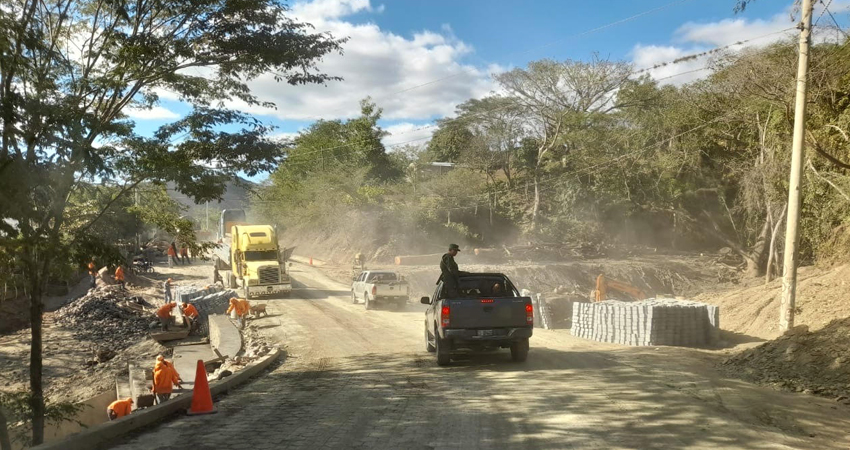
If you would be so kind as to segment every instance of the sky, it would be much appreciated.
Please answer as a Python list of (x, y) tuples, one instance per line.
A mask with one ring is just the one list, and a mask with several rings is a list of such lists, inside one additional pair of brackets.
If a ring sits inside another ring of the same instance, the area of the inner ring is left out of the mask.
[[(292, 137), (318, 119), (345, 119), (359, 114), (359, 101), (368, 95), (385, 111), (380, 125), (391, 134), (383, 140), (389, 151), (398, 145), (427, 143), (437, 119), (452, 115), (456, 105), (472, 98), (480, 98), (498, 89), (491, 75), (546, 58), (558, 60), (587, 60), (594, 56), (631, 62), (637, 70), (685, 56), (747, 40), (729, 50), (765, 45), (794, 35), (793, 0), (755, 0), (741, 14), (733, 11), (737, 0), (599, 0), (595, 1), (413, 0), (316, 0), (290, 2), (292, 15), (338, 37), (349, 37), (343, 47), (345, 55), (327, 55), (318, 67), (326, 73), (343, 77), (343, 81), (311, 86), (291, 86), (274, 82), (270, 74), (249, 82), (251, 89), (262, 100), (275, 102), (277, 109), (264, 109), (234, 102), (228, 106), (251, 113), (264, 122), (277, 126), (276, 137)], [(128, 111), (142, 135), (185, 114), (189, 109), (163, 92), (161, 104), (149, 110)], [(661, 83), (683, 84), (707, 75), (708, 57), (648, 70)], [(832, 0), (828, 8), (839, 21), (847, 19), (850, 0)], [(833, 24), (829, 15), (823, 15), (818, 23), (823, 26)], [(819, 18), (824, 5), (819, 0), (813, 17)]]

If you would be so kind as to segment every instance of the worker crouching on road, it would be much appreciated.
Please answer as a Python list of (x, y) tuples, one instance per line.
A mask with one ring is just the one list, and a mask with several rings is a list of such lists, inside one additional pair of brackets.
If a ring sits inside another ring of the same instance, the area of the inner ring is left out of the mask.
[(239, 325), (241, 329), (245, 329), (246, 320), (247, 316), (250, 311), (250, 303), (245, 299), (239, 299), (235, 297), (230, 299), (230, 305), (225, 313), (231, 315), (231, 318), (237, 319), (239, 321)]
[(198, 310), (191, 304), (187, 303), (183, 308), (183, 313), (189, 324), (189, 330), (190, 334), (195, 333), (198, 331), (200, 323)]
[(156, 317), (160, 320), (162, 327), (162, 331), (167, 331), (173, 320), (171, 313), (173, 309), (177, 306), (177, 302), (169, 302), (159, 308), (156, 312)]
[(119, 399), (111, 403), (107, 408), (107, 414), (110, 421), (123, 417), (130, 414), (132, 410), (133, 401), (132, 398), (127, 398), (123, 400)]
[(158, 405), (170, 399), (171, 394), (175, 385), (182, 390), (182, 381), (178, 373), (171, 362), (165, 360), (163, 356), (159, 355), (153, 370), (153, 381), (152, 392), (155, 394)]

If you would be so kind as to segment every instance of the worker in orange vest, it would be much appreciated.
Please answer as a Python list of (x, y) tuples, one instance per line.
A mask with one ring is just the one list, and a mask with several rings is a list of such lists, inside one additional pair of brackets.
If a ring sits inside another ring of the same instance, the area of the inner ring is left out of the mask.
[(123, 417), (130, 414), (132, 409), (133, 402), (132, 398), (125, 398), (127, 399), (113, 401), (107, 408), (107, 414), (110, 421)]
[(246, 318), (250, 310), (250, 303), (245, 299), (238, 299), (235, 297), (230, 298), (230, 305), (225, 314), (231, 314), (231, 317), (239, 320), (240, 328), (245, 329)]
[(173, 309), (177, 306), (177, 302), (169, 302), (160, 307), (156, 312), (156, 317), (161, 321), (163, 331), (167, 331), (168, 327), (171, 323), (173, 319), (171, 313)]
[(119, 284), (121, 286), (122, 290), (126, 290), (125, 285), (125, 277), (124, 273), (123, 266), (119, 265), (116, 269), (115, 274), (115, 279)]
[(163, 403), (169, 399), (175, 385), (182, 390), (182, 381), (178, 373), (172, 363), (164, 359), (163, 355), (159, 355), (153, 370), (153, 382), (152, 391), (156, 397), (157, 403)]
[(190, 333), (196, 332), (199, 327), (199, 315), (198, 311), (195, 306), (187, 302), (183, 308), (183, 314), (187, 319), (189, 323), (189, 327)]
[(89, 262), (87, 266), (89, 275), (90, 275), (90, 283), (91, 281), (90, 289), (94, 289), (96, 286), (96, 277), (97, 273), (94, 258), (92, 258), (90, 262)]

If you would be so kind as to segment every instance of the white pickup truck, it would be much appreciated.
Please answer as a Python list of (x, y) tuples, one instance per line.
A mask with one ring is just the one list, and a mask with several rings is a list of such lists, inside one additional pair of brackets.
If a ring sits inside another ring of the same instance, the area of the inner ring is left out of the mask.
[(392, 304), (401, 310), (405, 307), (409, 299), (409, 287), (407, 282), (399, 274), (389, 271), (363, 271), (358, 276), (354, 277), (351, 291), (352, 299), (352, 303), (358, 303), (362, 301), (367, 309), (373, 309), (380, 304)]

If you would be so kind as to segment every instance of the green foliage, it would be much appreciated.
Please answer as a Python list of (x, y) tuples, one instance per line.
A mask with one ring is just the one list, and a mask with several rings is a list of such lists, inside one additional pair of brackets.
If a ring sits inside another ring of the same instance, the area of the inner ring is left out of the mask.
[[(28, 447), (32, 445), (30, 433), (33, 414), (31, 406), (32, 401), (30, 393), (26, 391), (18, 391), (16, 392), (0, 392), (0, 406), (6, 418), (12, 442)], [(64, 422), (73, 422), (83, 425), (74, 418), (87, 406), (69, 402), (48, 402), (45, 406), (45, 412), (44, 416), (47, 422), (57, 424)]]
[[(328, 53), (340, 51), (343, 42), (289, 17), (285, 6), (276, 0), (139, 2), (122, 0), (61, 0), (55, 1), (9, 0), (0, 9), (0, 80), (0, 209), (0, 245), (17, 260), (30, 294), (33, 325), (32, 374), (33, 442), (42, 443), (44, 411), (41, 374), (40, 322), (43, 308), (41, 299), (49, 278), (63, 275), (82, 239), (93, 244), (99, 230), (111, 235), (112, 230), (94, 228), (119, 200), (143, 182), (173, 183), (179, 191), (199, 202), (221, 198), (227, 181), (242, 172), (250, 176), (276, 167), (284, 151), (279, 144), (266, 138), (271, 128), (248, 115), (225, 107), (228, 102), (240, 101), (253, 106), (275, 107), (252, 94), (246, 82), (269, 72), (278, 80), (294, 85), (339, 80), (318, 70), (315, 63)], [(190, 114), (160, 128), (151, 136), (138, 136), (126, 114), (126, 107), (150, 108), (157, 105), (161, 91), (169, 91), (191, 106)], [(94, 204), (104, 205), (101, 212), (93, 213), (76, 196), (92, 184), (115, 190), (111, 200), (95, 199)], [(174, 221), (172, 230), (192, 242), (191, 225)], [(78, 206), (93, 218), (85, 225), (67, 213)], [(163, 226), (162, 217), (152, 213), (147, 219)]]

